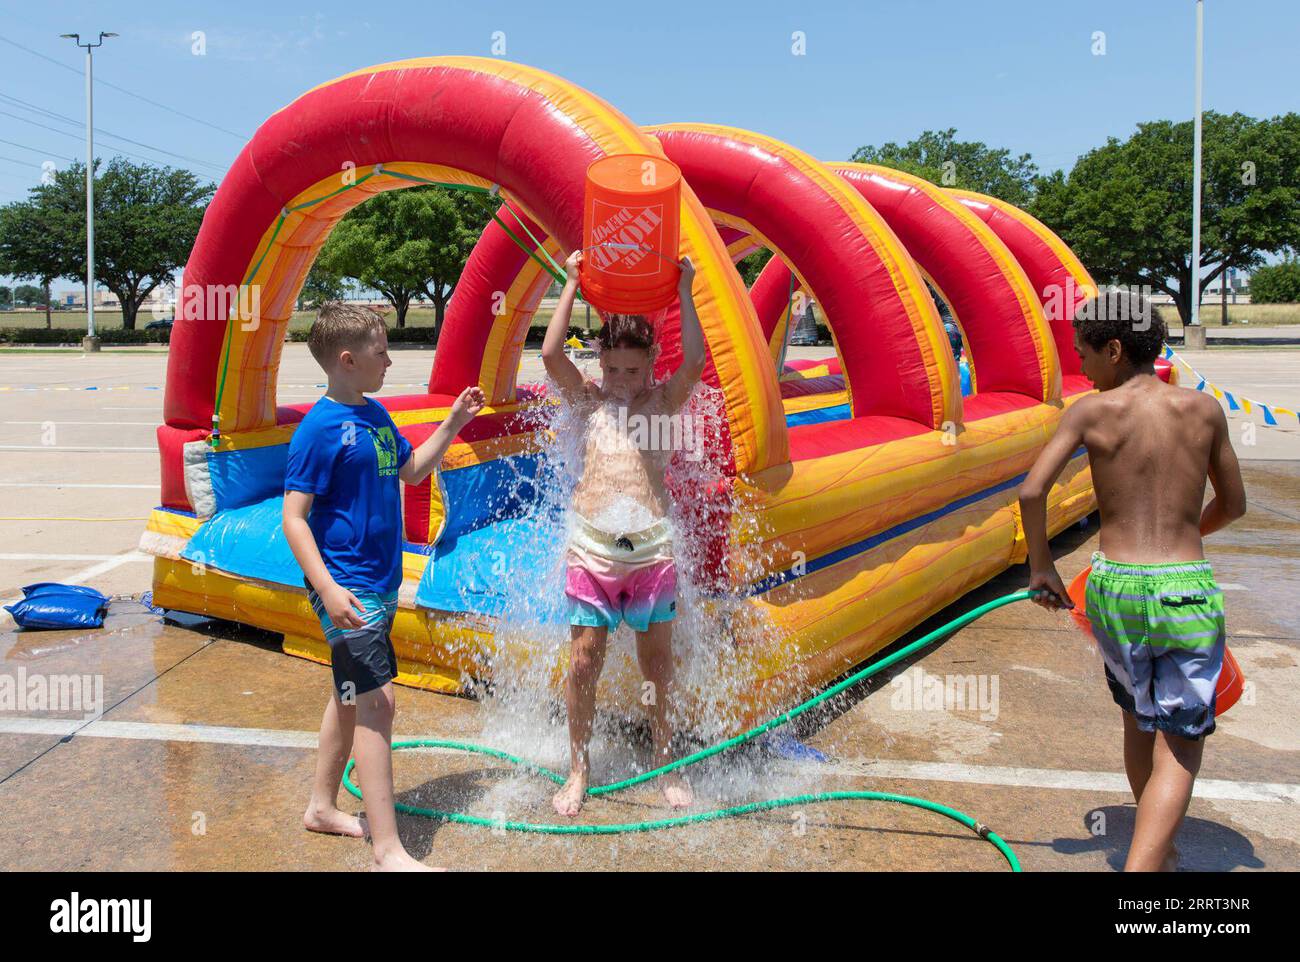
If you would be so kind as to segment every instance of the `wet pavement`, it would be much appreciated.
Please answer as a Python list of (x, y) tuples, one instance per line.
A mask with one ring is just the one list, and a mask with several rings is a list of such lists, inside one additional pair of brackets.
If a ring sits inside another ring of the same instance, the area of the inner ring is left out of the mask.
[[(0, 680), (81, 676), (103, 685), (99, 719), (31, 704), (0, 708), (0, 867), (11, 869), (359, 869), (370, 861), (366, 842), (308, 834), (299, 826), (314, 765), (315, 734), (330, 685), (329, 669), (280, 654), (277, 636), (219, 623), (195, 629), (168, 625), (136, 601), (120, 600), (101, 631), (21, 633), (0, 621)], [(1009, 841), (1027, 870), (1108, 871), (1122, 864), (1135, 812), (1123, 777), (1119, 712), (1109, 698), (1094, 649), (1066, 617), (1019, 603), (996, 611), (799, 724), (795, 735), (827, 761), (747, 753), (694, 775), (698, 811), (780, 795), (866, 789), (924, 797), (973, 815)], [(9, 602), (29, 582), (82, 580), (115, 595), (137, 595), (149, 587), (150, 565), (132, 556), (143, 522), (39, 519), (143, 517), (156, 500), (157, 457), (151, 439), (161, 405), (161, 356), (124, 355), (84, 359), (5, 356), (6, 382), (52, 389), (0, 395), (0, 529), (7, 535), (0, 559), (0, 597)], [(1252, 686), (1212, 735), (1180, 845), (1186, 869), (1300, 869), (1300, 612), (1294, 600), (1300, 579), (1300, 431), (1270, 434), (1268, 457), (1238, 442), (1251, 503), (1248, 516), (1206, 543), (1226, 596), (1230, 644)], [(964, 827), (930, 812), (876, 801), (800, 806), (662, 833), (588, 838), (541, 838), (399, 817), (411, 853), (428, 862), (469, 869), (736, 869), (1005, 870), (1000, 854)], [(444, 753), (404, 752), (395, 756), (397, 788), (402, 801), (502, 820), (553, 822), (550, 783), (486, 759)], [(479, 740), (493, 706), (470, 699), (398, 688), (396, 735)], [(657, 791), (645, 786), (589, 802), (583, 820), (606, 824), (667, 817)], [(1017, 567), (934, 617), (905, 641), (989, 599), (1023, 587), (1026, 570)], [(1065, 533), (1054, 542), (1066, 578), (1085, 566), (1096, 543), (1094, 526)], [(1276, 382), (1284, 405), (1300, 393), (1284, 388), (1291, 358), (1251, 351), (1251, 376), (1262, 385)], [(428, 353), (398, 352), (387, 393), (412, 393), (428, 369)], [(311, 362), (292, 349), (286, 354), (283, 394), (315, 396)], [(937, 679), (976, 695), (963, 706), (930, 704)], [(638, 759), (627, 751), (596, 759), (605, 781), (629, 771)], [(1208, 368), (1229, 355), (1211, 351), (1193, 363)], [(342, 793), (343, 808), (358, 811), (361, 803)], [(114, 391), (56, 390), (94, 384)]]

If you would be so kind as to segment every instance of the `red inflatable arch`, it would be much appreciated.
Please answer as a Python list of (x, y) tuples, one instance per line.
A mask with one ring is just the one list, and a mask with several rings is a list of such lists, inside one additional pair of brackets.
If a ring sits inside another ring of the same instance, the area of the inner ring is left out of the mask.
[[(948, 304), (964, 334), (981, 393), (1008, 392), (1047, 402), (1061, 395), (1060, 369), (1051, 345), (1052, 335), (1027, 275), (1001, 240), (976, 216), (942, 190), (920, 178), (878, 166), (828, 162), (827, 166), (853, 185), (892, 228), (918, 266)], [(766, 266), (751, 292), (765, 335), (770, 338), (785, 316), (790, 280), (789, 269), (776, 257)]]
[[(301, 412), (276, 407), (275, 389), (281, 346), (296, 296), (315, 256), (334, 225), (351, 208), (377, 192), (429, 181), (495, 187), (511, 206), (568, 247), (580, 241), (585, 168), (591, 160), (610, 153), (658, 153), (660, 147), (611, 106), (578, 86), (534, 68), (485, 58), (439, 57), (385, 64), (346, 75), (309, 91), (266, 121), (238, 157), (210, 205), (184, 273), (184, 293), (169, 355), (164, 427), (160, 428), (164, 504), (187, 508), (179, 447), (215, 428), (223, 438), (241, 438), (296, 420)], [(766, 354), (751, 304), (704, 209), (688, 188), (683, 188), (682, 249), (699, 264), (696, 299), (725, 400), (737, 467), (745, 471), (786, 460), (785, 430), (774, 372), (760, 361)], [(469, 344), (440, 383), (455, 384), (481, 365), (484, 345)], [(257, 292), (233, 308), (228, 301), (201, 292)], [(454, 342), (465, 335), (453, 325), (447, 333)], [(444, 366), (454, 352), (437, 352)]]
[(1044, 315), (1050, 325), (1064, 375), (1069, 379), (1065, 387), (1066, 394), (1089, 389), (1090, 385), (1083, 377), (1079, 360), (1073, 349), (1072, 319), (1079, 305), (1097, 292), (1097, 286), (1078, 258), (1054, 232), (1027, 213), (999, 199), (968, 191), (948, 189), (964, 206), (986, 223), (1011, 252), (1022, 267), (1043, 307)]
[[(667, 125), (644, 128), (656, 137), (710, 213), (713, 222), (728, 231), (733, 257), (765, 245), (781, 253), (810, 284), (831, 318), (855, 417), (880, 416), (872, 431), (887, 436), (940, 427), (961, 417), (955, 368), (937, 314), (920, 277), (896, 236), (855, 190), (808, 155), (778, 141), (735, 128), (701, 125)], [(529, 292), (541, 268), (525, 262), (503, 231), (488, 229), (472, 256), (466, 272), (472, 284), (455, 295), (443, 328), (482, 330), (487, 324), (521, 330), (537, 305), (535, 300), (500, 318), (485, 316), (484, 295), (491, 291)], [(517, 360), (517, 335), (489, 335), (516, 351), (501, 361), (508, 366)], [(436, 359), (431, 384), (441, 387), (449, 384)], [(854, 444), (854, 433), (836, 426), (837, 444)], [(675, 343), (668, 343), (663, 352), (671, 368)], [(802, 431), (801, 436), (829, 432), (824, 425)], [(854, 383), (865, 387), (854, 396)]]

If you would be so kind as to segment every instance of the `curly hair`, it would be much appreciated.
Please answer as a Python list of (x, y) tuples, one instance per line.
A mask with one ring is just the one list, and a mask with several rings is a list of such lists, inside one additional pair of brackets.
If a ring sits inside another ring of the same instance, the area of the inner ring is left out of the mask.
[(1073, 326), (1080, 339), (1095, 349), (1100, 349), (1112, 340), (1119, 340), (1125, 357), (1133, 364), (1151, 363), (1159, 354), (1167, 335), (1166, 325), (1158, 310), (1143, 296), (1123, 291), (1107, 290), (1084, 302), (1078, 309), (1073, 319)]
[(600, 350), (605, 351), (616, 348), (629, 348), (649, 351), (655, 343), (653, 326), (645, 316), (632, 314), (611, 314), (606, 316), (597, 337)]

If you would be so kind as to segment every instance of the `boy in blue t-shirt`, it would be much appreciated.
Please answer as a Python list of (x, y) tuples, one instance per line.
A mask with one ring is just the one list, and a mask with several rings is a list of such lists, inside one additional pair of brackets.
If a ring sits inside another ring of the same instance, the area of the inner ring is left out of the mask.
[(380, 390), (390, 364), (383, 318), (367, 308), (331, 302), (322, 306), (310, 333), (309, 348), (328, 377), (327, 391), (296, 428), (289, 449), (282, 525), (291, 550), (305, 573), (309, 599), (330, 646), (335, 689), (323, 715), (312, 798), (303, 819), (308, 830), (359, 837), (368, 834), (360, 819), (337, 809), (337, 795), (345, 765), (354, 749), (377, 870), (425, 869), (405, 851), (396, 830), (390, 744), (394, 709), (393, 683), (398, 664), (390, 636), (402, 577), (402, 532), (399, 481), (418, 485), (434, 470), (458, 432), (485, 406), (481, 389), (472, 386), (460, 393), (444, 423), (416, 449), (401, 435), (385, 408), (363, 394)]

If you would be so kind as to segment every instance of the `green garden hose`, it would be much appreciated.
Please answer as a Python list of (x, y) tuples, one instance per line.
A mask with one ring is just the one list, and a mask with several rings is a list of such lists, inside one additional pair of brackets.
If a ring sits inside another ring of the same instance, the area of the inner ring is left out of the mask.
[[(997, 848), (1014, 872), (1022, 871), (1014, 852), (1002, 838), (968, 815), (938, 803), (915, 797), (875, 791), (840, 791), (782, 797), (682, 816), (624, 824), (580, 825), (514, 822), (426, 808), (395, 802), (397, 812), (498, 830), (557, 835), (603, 835), (655, 831), (797, 805), (849, 800), (886, 801), (925, 809), (945, 816), (965, 826)], [(1033, 597), (1033, 592), (1019, 591), (990, 601), (932, 631), (920, 639), (866, 667), (805, 702), (744, 733), (645, 773), (617, 782), (589, 788), (589, 796), (611, 794), (689, 766), (750, 741), (792, 719), (939, 640), (994, 609)], [(566, 781), (562, 775), (504, 751), (471, 743), (434, 739), (395, 741), (392, 749), (438, 748), (484, 755), (514, 764), (561, 785)], [(343, 776), (343, 786), (359, 800), (362, 792), (350, 778), (356, 759), (349, 761)]]

